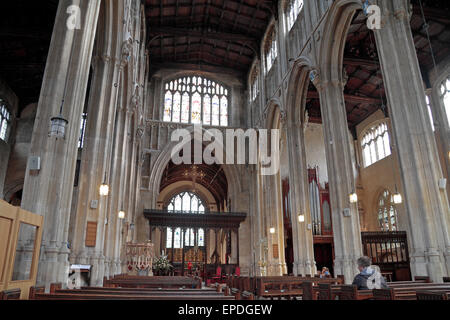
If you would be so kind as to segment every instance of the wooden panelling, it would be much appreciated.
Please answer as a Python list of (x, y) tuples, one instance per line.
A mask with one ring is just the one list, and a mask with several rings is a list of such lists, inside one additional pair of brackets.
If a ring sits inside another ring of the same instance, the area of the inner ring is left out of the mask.
[(10, 219), (0, 217), (0, 284), (4, 282), (3, 275), (4, 277), (4, 272), (6, 269), (6, 259), (8, 251), (8, 245), (11, 232), (12, 222), (14, 222)]
[(97, 226), (97, 222), (87, 222), (86, 235), (85, 243), (86, 247), (95, 247), (96, 245)]

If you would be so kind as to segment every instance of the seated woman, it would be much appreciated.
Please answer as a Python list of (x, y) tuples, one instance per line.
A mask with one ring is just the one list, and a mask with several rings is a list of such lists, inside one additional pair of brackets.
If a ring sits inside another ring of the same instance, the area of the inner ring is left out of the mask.
[(382, 289), (387, 289), (388, 287), (384, 278), (381, 274), (379, 267), (371, 264), (371, 259), (365, 256), (357, 259), (358, 268), (360, 273), (354, 277), (353, 285), (357, 286), (359, 290), (366, 290), (379, 289), (384, 288)]

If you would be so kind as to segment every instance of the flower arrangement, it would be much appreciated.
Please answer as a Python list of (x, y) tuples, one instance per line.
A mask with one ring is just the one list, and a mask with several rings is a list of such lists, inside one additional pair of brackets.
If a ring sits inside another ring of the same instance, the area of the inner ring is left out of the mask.
[(159, 258), (154, 262), (153, 267), (156, 272), (160, 274), (167, 274), (173, 267), (170, 263), (167, 257), (167, 255), (164, 255), (164, 251)]

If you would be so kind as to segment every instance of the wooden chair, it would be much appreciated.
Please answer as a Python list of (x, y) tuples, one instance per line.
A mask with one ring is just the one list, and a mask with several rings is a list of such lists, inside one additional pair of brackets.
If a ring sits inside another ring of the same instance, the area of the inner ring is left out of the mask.
[(31, 286), (29, 292), (29, 300), (34, 300), (36, 294), (44, 294), (45, 292), (45, 286)]
[(395, 300), (395, 294), (393, 289), (391, 288), (389, 289), (374, 289), (373, 291), (373, 295), (375, 300)]
[(318, 300), (332, 300), (332, 295), (331, 284), (327, 283), (319, 283), (318, 286), (319, 287)]
[(0, 292), (0, 300), (20, 300), (21, 292), (21, 290), (19, 289), (10, 289), (12, 290), (7, 290)]
[(302, 300), (316, 300), (315, 297), (313, 289), (313, 282), (309, 281), (304, 281), (302, 284), (303, 291)]

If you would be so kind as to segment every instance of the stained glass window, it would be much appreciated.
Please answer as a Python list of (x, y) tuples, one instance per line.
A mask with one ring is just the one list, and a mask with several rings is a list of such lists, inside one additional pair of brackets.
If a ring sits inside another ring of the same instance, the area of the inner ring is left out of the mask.
[(430, 120), (431, 125), (433, 132), (435, 131), (434, 120), (432, 114), (431, 106), (430, 101), (430, 99), (427, 95), (426, 98), (427, 109)]
[(381, 231), (398, 231), (397, 218), (397, 213), (394, 204), (393, 197), (389, 191), (385, 189), (381, 194), (378, 200), (378, 219)]
[(216, 82), (202, 77), (194, 76), (189, 76), (170, 81), (165, 84), (163, 121), (169, 122), (186, 123), (201, 124), (219, 126), (228, 126), (229, 104), (229, 98), (228, 89)]
[[(184, 247), (192, 247), (196, 245), (200, 247), (204, 245), (204, 229), (198, 229), (196, 230), (192, 228), (185, 229), (183, 235), (183, 231), (178, 227), (174, 232), (172, 228), (167, 228), (166, 236), (166, 248), (172, 248), (172, 242), (174, 248), (182, 248), (182, 235), (184, 238)], [(189, 192), (182, 192), (182, 193), (175, 195), (170, 201), (166, 209), (170, 212), (178, 212), (200, 214), (205, 214), (205, 206), (203, 202), (196, 194)]]
[(363, 136), (361, 144), (364, 162), (364, 167), (367, 167), (391, 155), (390, 139), (388, 127), (386, 121), (378, 123), (367, 130)]
[(0, 99), (0, 139), (6, 142), (8, 139), (9, 129), (10, 127), (11, 115), (6, 105), (3, 100)]
[(259, 93), (259, 87), (258, 76), (259, 72), (256, 65), (252, 71), (250, 78), (250, 101), (254, 101), (258, 95)]

